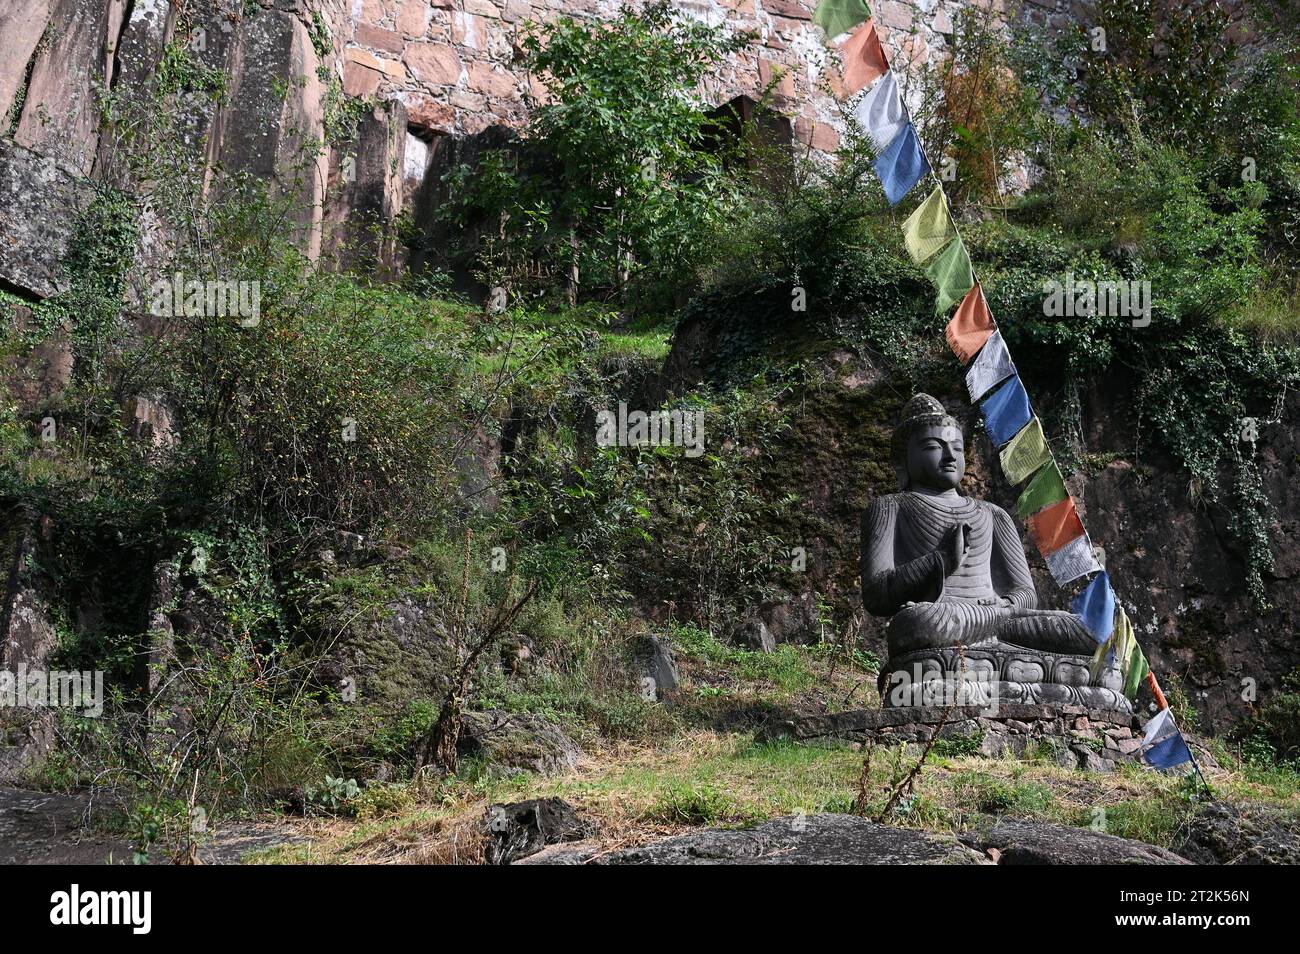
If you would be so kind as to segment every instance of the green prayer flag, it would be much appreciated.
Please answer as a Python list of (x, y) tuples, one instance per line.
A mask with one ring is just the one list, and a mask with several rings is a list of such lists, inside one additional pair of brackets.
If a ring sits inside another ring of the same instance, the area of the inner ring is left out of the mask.
[(1035, 416), (1027, 425), (1018, 432), (1001, 452), (1001, 463), (1004, 475), (1011, 484), (1018, 484), (1023, 482), (1051, 460), (1051, 454), (1044, 436), (1040, 420)]
[(1130, 699), (1135, 698), (1142, 683), (1147, 677), (1150, 672), (1149, 664), (1137, 640), (1133, 639), (1130, 646), (1129, 655), (1124, 667), (1125, 678), (1124, 693)]
[(1121, 667), (1126, 663), (1132, 643), (1134, 642), (1132, 626), (1122, 608), (1118, 608), (1118, 616), (1112, 635), (1095, 650), (1089, 672), (1094, 680), (1104, 667), (1105, 668), (1110, 657), (1114, 656)]
[(1108, 656), (1113, 653), (1118, 661), (1124, 680), (1123, 691), (1128, 698), (1133, 699), (1150, 671), (1148, 662), (1136, 638), (1132, 624), (1122, 607), (1117, 607), (1118, 611), (1114, 632), (1095, 652), (1091, 666), (1091, 673), (1094, 679), (1104, 666)]
[(975, 282), (969, 256), (959, 235), (936, 257), (926, 269), (926, 274), (937, 287), (936, 313), (943, 313), (963, 299)]
[(1024, 520), (1047, 507), (1066, 499), (1069, 495), (1058, 466), (1054, 461), (1049, 461), (1034, 477), (1021, 495), (1017, 503), (1017, 515)]
[(904, 223), (904, 237), (907, 249), (913, 261), (919, 265), (938, 252), (956, 236), (955, 228), (942, 187), (937, 186), (930, 196), (917, 207)]
[(812, 19), (825, 30), (828, 39), (832, 39), (839, 35), (847, 32), (871, 17), (871, 11), (865, 0), (820, 0)]

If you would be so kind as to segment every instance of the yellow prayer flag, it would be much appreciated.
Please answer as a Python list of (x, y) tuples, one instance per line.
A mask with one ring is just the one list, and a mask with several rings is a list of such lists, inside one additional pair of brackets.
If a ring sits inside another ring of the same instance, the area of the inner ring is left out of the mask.
[(1000, 458), (1003, 472), (1009, 482), (1015, 485), (1025, 481), (1051, 460), (1051, 454), (1044, 436), (1040, 420), (1036, 416), (1021, 431), (1017, 433), (1001, 452)]
[(917, 207), (904, 223), (904, 238), (909, 254), (916, 264), (921, 264), (938, 252), (957, 236), (943, 189), (937, 186), (930, 196)]

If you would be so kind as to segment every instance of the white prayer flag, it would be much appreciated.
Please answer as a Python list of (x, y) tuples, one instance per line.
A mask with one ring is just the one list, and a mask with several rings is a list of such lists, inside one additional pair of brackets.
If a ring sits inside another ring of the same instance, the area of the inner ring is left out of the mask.
[(1063, 586), (1084, 575), (1101, 569), (1094, 556), (1089, 537), (1085, 534), (1066, 544), (1046, 557), (1049, 570), (1057, 584)]
[(1015, 368), (1000, 331), (994, 331), (982, 348), (967, 372), (966, 380), (972, 402), (977, 401), (997, 384), (1015, 373)]
[(1172, 719), (1172, 711), (1167, 708), (1162, 710), (1147, 723), (1143, 743), (1143, 747), (1149, 746), (1156, 742), (1177, 732), (1178, 730)]
[(907, 119), (893, 70), (886, 72), (860, 101), (854, 112), (854, 117), (868, 135), (877, 153), (882, 153), (906, 125)]

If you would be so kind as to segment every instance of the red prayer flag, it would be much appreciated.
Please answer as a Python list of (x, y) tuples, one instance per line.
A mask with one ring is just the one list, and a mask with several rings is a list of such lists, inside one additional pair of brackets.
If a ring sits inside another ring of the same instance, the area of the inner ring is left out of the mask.
[(963, 364), (968, 364), (983, 347), (996, 329), (981, 287), (978, 281), (965, 296), (957, 311), (946, 327), (945, 334), (950, 347)]
[(1072, 496), (1044, 509), (1028, 519), (1029, 527), (1041, 554), (1045, 557), (1055, 552), (1073, 540), (1085, 535), (1085, 529), (1079, 517)]
[(890, 69), (873, 20), (869, 18), (851, 34), (841, 47), (845, 71), (844, 76), (845, 96), (849, 96), (867, 86), (885, 74)]

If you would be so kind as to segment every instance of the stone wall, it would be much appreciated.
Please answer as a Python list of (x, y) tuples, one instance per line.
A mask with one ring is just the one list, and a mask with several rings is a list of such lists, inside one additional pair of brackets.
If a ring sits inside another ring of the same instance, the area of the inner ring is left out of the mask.
[(1075, 706), (1006, 704), (993, 709), (977, 706), (923, 706), (873, 710), (856, 710), (799, 718), (767, 727), (763, 736), (770, 739), (787, 738), (806, 743), (845, 741), (855, 745), (873, 744), (890, 745), (907, 744), (926, 745), (933, 738), (967, 746), (988, 758), (1024, 758), (1030, 754), (1049, 755), (1060, 766), (1102, 772), (1112, 772), (1118, 763), (1137, 762), (1141, 739), (1138, 718), (1108, 710), (1092, 710)]
[[(360, 0), (354, 5), (344, 55), (344, 81), (350, 95), (401, 100), (413, 125), (434, 132), (472, 136), (497, 123), (519, 128), (527, 119), (525, 95), (543, 96), (544, 88), (520, 66), (520, 36), (527, 25), (563, 16), (609, 18), (618, 14), (618, 0)], [(771, 83), (775, 106), (795, 119), (796, 137), (818, 149), (834, 149), (843, 128), (835, 96), (841, 92), (838, 57), (828, 49), (822, 31), (810, 21), (816, 0), (688, 0), (674, 4), (681, 13), (735, 33), (752, 33), (756, 39), (727, 63), (702, 92), (716, 106), (744, 94), (756, 99)], [(965, 0), (884, 0), (874, 6), (888, 53), (899, 63), (923, 61), (946, 46), (954, 15)], [(977, 0), (1001, 9), (1003, 0)]]
[[(523, 69), (520, 38), (527, 26), (562, 16), (607, 19), (618, 13), (621, 0), (184, 0), (32, 0), (0, 9), (0, 160), (25, 173), (0, 198), (0, 221), (28, 220), (0, 260), (0, 282), (36, 298), (59, 287), (55, 267), (66, 247), (65, 221), (77, 179), (89, 176), (128, 186), (98, 109), (103, 89), (128, 99), (148, 95), (169, 44), (188, 44), (198, 62), (224, 74), (228, 95), (221, 108), (183, 97), (170, 105), (183, 116), (190, 145), (214, 168), (251, 172), (302, 192), (297, 221), (309, 254), (339, 254), (345, 265), (402, 269), (406, 264), (405, 250), (368, 241), (368, 224), (412, 210), (427, 234), (437, 208), (434, 181), (449, 162), (474, 153), (479, 136), (494, 141), (526, 124), (528, 96), (541, 97), (545, 89)], [(753, 37), (700, 91), (715, 106), (770, 91), (772, 105), (790, 119), (795, 140), (821, 152), (836, 148), (844, 129), (840, 61), (811, 17), (817, 0), (683, 0), (674, 4), (681, 14)], [(887, 53), (905, 76), (946, 53), (958, 11), (972, 5), (1041, 25), (1061, 26), (1086, 15), (1087, 4), (1069, 0), (880, 0), (872, 5)], [(366, 117), (350, 140), (328, 142), (328, 114), (339, 109), (339, 96), (366, 101)], [(302, 147), (316, 141), (325, 147), (305, 174), (288, 172)], [(58, 168), (32, 180), (36, 161), (16, 146)]]

